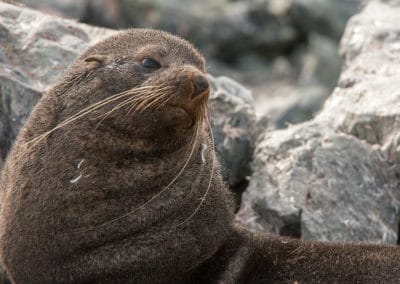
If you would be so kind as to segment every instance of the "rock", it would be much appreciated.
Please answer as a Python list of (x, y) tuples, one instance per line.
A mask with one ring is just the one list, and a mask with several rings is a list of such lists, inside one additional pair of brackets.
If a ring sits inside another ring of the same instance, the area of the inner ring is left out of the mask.
[(337, 84), (337, 78), (339, 77), (341, 69), (341, 59), (338, 52), (337, 42), (327, 37), (312, 33), (309, 35), (308, 46), (306, 51), (299, 57), (301, 69), (298, 76), (298, 82), (302, 85), (320, 85), (330, 89), (331, 91)]
[(221, 157), (221, 161), (223, 168), (222, 173), (228, 183), (234, 191), (240, 194), (247, 185), (250, 173), (250, 163), (254, 149), (255, 131), (255, 119), (254, 104), (251, 92), (236, 82), (226, 77), (222, 77), (214, 78), (210, 77), (212, 88), (212, 92), (210, 102), (216, 150)]
[[(284, 128), (291, 124), (296, 124), (313, 118), (321, 109), (325, 101), (329, 96), (332, 90), (336, 85), (338, 76), (340, 72), (341, 62), (335, 42), (327, 37), (316, 34), (310, 34), (307, 48), (301, 48), (292, 55), (290, 61), (280, 57), (275, 60), (272, 66), (272, 71), (271, 82), (266, 83), (260, 88), (255, 89), (256, 96), (256, 109), (257, 113), (268, 118), (270, 128)], [(299, 68), (292, 67), (297, 65)]]
[(4, 65), (0, 65), (3, 71), (11, 73), (7, 74), (0, 72), (1, 91), (0, 94), (0, 133), (3, 133), (0, 137), (0, 156), (3, 161), (13, 141), (16, 137), (19, 130), (33, 107), (41, 97), (41, 93), (35, 90), (18, 80), (18, 77), (12, 74), (10, 67)]
[(365, 0), (347, 0), (337, 1), (315, 0), (293, 0), (290, 13), (296, 24), (301, 30), (309, 32), (313, 31), (337, 40), (341, 37), (347, 21), (352, 15), (359, 11), (364, 1)]
[[(129, 23), (125, 15), (130, 16), (129, 12), (125, 10), (124, 3), (127, 1), (121, 0), (86, 0), (84, 1), (85, 8), (84, 12), (81, 14), (80, 21), (87, 24), (112, 28), (129, 27), (133, 27), (138, 26), (134, 23)], [(147, 12), (135, 10), (136, 15), (140, 15), (141, 12)], [(139, 1), (135, 0), (129, 2), (133, 3), (137, 3)], [(83, 1), (73, 1), (76, 2), (81, 2)]]
[[(41, 96), (62, 73), (75, 57), (79, 54), (89, 45), (116, 31), (93, 27), (15, 6), (0, 2), (0, 81), (2, 90), (0, 97), (0, 161), (4, 158), (19, 130), (33, 107)], [(240, 190), (246, 184), (254, 142), (255, 117), (252, 97), (250, 92), (237, 83), (227, 78), (211, 78), (214, 88), (211, 97), (211, 105), (215, 130), (216, 148), (219, 153), (225, 168), (224, 175), (232, 189)]]
[[(287, 83), (280, 83), (271, 88), (268, 100), (261, 101), (258, 105), (257, 110), (260, 114), (260, 116), (265, 117), (268, 122), (268, 126), (273, 129), (278, 129), (285, 128), (292, 124), (296, 124), (313, 118), (314, 116), (320, 109), (329, 95), (329, 90), (325, 87), (321, 85), (300, 86)], [(267, 126), (261, 123), (258, 127), (262, 133), (265, 130)], [(264, 121), (262, 118), (258, 121)]]
[(255, 53), (270, 57), (273, 54), (282, 53), (294, 46), (299, 39), (299, 34), (291, 23), (291, 19), (284, 15), (277, 15), (272, 13), (265, 1), (228, 1), (222, 0), (188, 1), (183, 6), (179, 0), (164, 1), (156, 0), (150, 1), (122, 1), (127, 21), (130, 25), (145, 27), (150, 26), (167, 30), (174, 33), (180, 34), (192, 41), (203, 50), (208, 57), (215, 57), (225, 62), (234, 63), (240, 58), (239, 54), (248, 53)]
[(64, 17), (69, 18), (77, 19), (81, 18), (85, 11), (87, 5), (86, 0), (81, 1), (69, 0), (58, 1), (48, 0), (18, 0), (22, 3), (37, 10), (55, 15)]
[(341, 43), (341, 53), (344, 60), (343, 70), (337, 87), (324, 106), (323, 110), (311, 121), (282, 130), (265, 132), (257, 142), (252, 167), (254, 172), (247, 190), (244, 194), (242, 207), (237, 220), (255, 230), (272, 231), (284, 234), (310, 239), (342, 241), (366, 241), (394, 243), (398, 242), (400, 202), (399, 182), (400, 170), (400, 110), (399, 106), (400, 94), (399, 40), (400, 26), (398, 15), (400, 8), (400, 2), (374, 0), (369, 3), (361, 13), (350, 20)]
[(268, 133), (257, 146), (253, 167), (254, 173), (244, 199), (251, 202), (254, 212), (272, 226), (273, 231), (284, 235), (299, 236), (305, 239), (356, 241), (397, 242), (398, 211), (400, 207), (400, 193), (397, 189), (397, 182), (393, 168), (393, 164), (385, 159), (384, 154), (380, 149), (359, 141), (353, 137), (336, 131), (321, 123), (308, 123), (285, 130)]

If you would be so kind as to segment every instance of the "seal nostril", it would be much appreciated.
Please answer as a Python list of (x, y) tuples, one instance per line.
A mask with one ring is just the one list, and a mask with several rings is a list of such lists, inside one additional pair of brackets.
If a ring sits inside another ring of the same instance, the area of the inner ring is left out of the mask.
[(200, 94), (207, 90), (209, 87), (209, 82), (207, 78), (203, 75), (200, 74), (193, 76), (192, 81), (195, 88), (193, 92), (192, 98), (193, 97), (195, 97)]

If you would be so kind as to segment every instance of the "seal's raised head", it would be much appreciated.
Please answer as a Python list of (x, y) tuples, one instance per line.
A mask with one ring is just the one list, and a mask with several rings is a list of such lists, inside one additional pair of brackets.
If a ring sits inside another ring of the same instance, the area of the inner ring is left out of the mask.
[[(96, 124), (96, 129), (102, 129), (106, 131), (108, 127), (122, 135), (135, 137), (135, 145), (130, 145), (143, 152), (161, 150), (165, 147), (174, 149), (193, 133), (193, 128), (205, 115), (206, 102), (209, 94), (209, 83), (205, 75), (205, 62), (203, 58), (192, 45), (184, 40), (161, 31), (141, 29), (136, 29), (120, 33), (90, 48), (79, 57), (69, 69), (65, 76), (63, 84), (60, 89), (63, 108), (58, 113), (60, 120), (65, 121), (73, 121), (76, 117), (86, 116), (91, 128)], [(161, 138), (169, 143), (158, 143)], [(65, 86), (65, 81), (69, 82), (70, 86)]]

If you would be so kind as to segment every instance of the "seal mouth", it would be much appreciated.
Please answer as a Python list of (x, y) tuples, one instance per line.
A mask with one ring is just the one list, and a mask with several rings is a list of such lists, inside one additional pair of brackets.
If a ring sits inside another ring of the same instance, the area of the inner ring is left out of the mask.
[(193, 127), (197, 122), (198, 121), (201, 114), (202, 109), (202, 105), (205, 105), (207, 101), (210, 94), (210, 88), (208, 88), (208, 89), (194, 96), (192, 95), (189, 100), (181, 104), (169, 104), (169, 106), (173, 108), (177, 108), (183, 110), (186, 114), (191, 120), (191, 124), (189, 128)]

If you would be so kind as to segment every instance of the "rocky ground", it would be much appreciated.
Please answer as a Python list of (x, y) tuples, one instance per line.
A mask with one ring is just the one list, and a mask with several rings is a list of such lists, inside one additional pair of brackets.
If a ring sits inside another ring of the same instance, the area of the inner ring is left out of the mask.
[[(371, 0), (361, 13), (350, 19), (341, 42), (340, 51), (343, 62), (340, 78), (336, 85), (341, 63), (335, 47), (348, 17), (360, 7), (361, 1), (319, 1), (315, 0), (265, 1), (211, 1), (191, 2), (190, 7), (182, 7), (171, 1), (137, 1), (137, 7), (147, 7), (147, 12), (131, 20), (104, 15), (110, 28), (143, 18), (136, 26), (147, 25), (166, 28), (195, 41), (211, 60), (210, 70), (213, 89), (211, 100), (217, 147), (224, 169), (224, 175), (231, 188), (238, 192), (245, 190), (237, 221), (254, 230), (271, 231), (281, 234), (310, 239), (348, 241), (398, 242), (398, 234), (400, 202), (399, 182), (400, 136), (400, 95), (399, 91), (400, 23), (397, 16), (400, 11), (400, 2), (385, 0)], [(0, 166), (21, 126), (35, 103), (77, 55), (89, 45), (114, 32), (110, 29), (94, 27), (42, 13), (22, 7), (0, 2)], [(63, 1), (57, 13), (90, 22), (86, 6), (78, 7), (75, 2), (86, 3), (92, 12), (99, 12), (99, 7), (89, 1)], [(50, 1), (34, 1), (44, 9), (55, 12)], [(218, 75), (227, 75), (244, 83), (245, 87), (228, 78)], [(334, 90), (319, 114), (315, 116), (329, 95)], [(189, 20), (197, 25), (193, 27), (183, 24)], [(102, 1), (103, 5), (112, 5), (110, 1)], [(175, 6), (180, 12), (172, 16)], [(233, 47), (235, 41), (243, 44)], [(250, 86), (255, 96), (251, 97)]]

